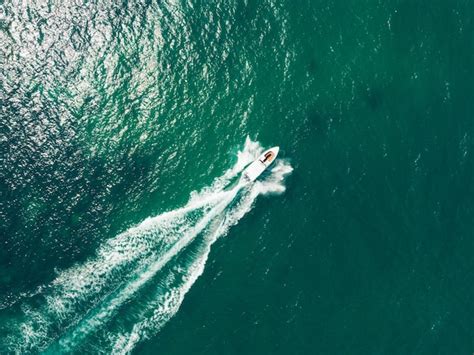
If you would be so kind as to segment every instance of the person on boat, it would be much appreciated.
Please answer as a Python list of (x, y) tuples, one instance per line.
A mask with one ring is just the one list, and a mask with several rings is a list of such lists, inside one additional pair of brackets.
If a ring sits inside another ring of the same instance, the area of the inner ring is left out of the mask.
[(265, 158), (264, 158), (263, 162), (264, 164), (267, 160), (271, 160), (271, 159), (273, 155), (272, 152), (269, 152), (265, 154)]

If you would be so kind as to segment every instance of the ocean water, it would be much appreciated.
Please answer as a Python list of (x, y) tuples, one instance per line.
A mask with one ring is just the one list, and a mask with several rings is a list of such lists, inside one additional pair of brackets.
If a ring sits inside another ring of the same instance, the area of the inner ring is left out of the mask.
[[(472, 354), (474, 350), (474, 30), (473, 1), (401, 0), (223, 1), (8, 1), (0, 4), (1, 91), (0, 152), (0, 353), (273, 354)], [(265, 149), (280, 145), (279, 159), (255, 184), (239, 184), (240, 171)]]

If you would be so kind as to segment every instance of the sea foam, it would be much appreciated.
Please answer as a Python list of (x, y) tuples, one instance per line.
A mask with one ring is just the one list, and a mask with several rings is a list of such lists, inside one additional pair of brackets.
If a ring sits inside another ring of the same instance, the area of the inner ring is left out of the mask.
[[(186, 294), (203, 271), (213, 243), (250, 211), (259, 195), (281, 193), (285, 191), (284, 178), (293, 170), (285, 159), (278, 159), (275, 164), (263, 178), (250, 185), (237, 183), (240, 172), (264, 150), (260, 144), (247, 138), (243, 149), (237, 153), (236, 163), (209, 186), (198, 192), (191, 193), (188, 203), (184, 206), (148, 219), (102, 244), (94, 257), (65, 271), (61, 271), (52, 283), (42, 287), (32, 300), (25, 299), (22, 306), (22, 316), (14, 326), (14, 332), (6, 338), (9, 349), (17, 352), (42, 351), (53, 353), (60, 351), (72, 351), (87, 347), (87, 338), (92, 337), (96, 346), (95, 350), (117, 353), (128, 353), (141, 341), (155, 335), (178, 310)], [(122, 320), (124, 314), (128, 322)]]

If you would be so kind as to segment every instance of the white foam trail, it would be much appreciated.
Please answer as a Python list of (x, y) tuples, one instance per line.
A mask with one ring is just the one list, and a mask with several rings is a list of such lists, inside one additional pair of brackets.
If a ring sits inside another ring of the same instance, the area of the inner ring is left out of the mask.
[[(48, 351), (57, 351), (77, 350), (86, 336), (96, 334), (98, 329), (110, 326), (111, 330), (120, 318), (115, 316), (124, 306), (137, 308), (137, 321), (132, 325), (121, 326), (109, 335), (110, 346), (103, 351), (128, 352), (141, 340), (153, 335), (176, 313), (185, 295), (203, 271), (211, 246), (216, 239), (226, 233), (229, 227), (237, 223), (251, 208), (258, 195), (270, 193), (280, 193), (284, 191), (283, 178), (292, 170), (289, 164), (281, 160), (277, 161), (270, 174), (263, 179), (241, 189), (239, 185), (228, 191), (224, 190), (254, 158), (264, 150), (261, 146), (247, 138), (244, 149), (237, 154), (237, 162), (209, 187), (193, 193), (185, 206), (146, 220), (134, 227), (105, 242), (99, 249), (96, 256), (87, 261), (60, 273), (51, 284), (43, 286), (31, 302), (27, 300), (22, 303), (23, 315), (13, 328), (15, 332), (5, 338), (7, 349), (13, 352), (35, 352), (43, 350), (52, 344)], [(152, 299), (142, 304), (135, 296), (142, 288), (156, 285), (152, 280), (156, 277), (161, 280)], [(61, 334), (67, 328), (67, 334)]]
[(129, 284), (120, 292), (108, 301), (102, 303), (99, 308), (93, 315), (83, 320), (79, 326), (75, 328), (71, 334), (59, 341), (61, 348), (67, 350), (72, 348), (81, 342), (85, 336), (112, 316), (116, 309), (130, 298), (164, 266), (196, 237), (209, 223), (214, 217), (222, 212), (235, 196), (238, 190), (234, 188), (233, 190), (228, 192), (223, 201), (221, 202), (202, 218), (199, 222), (193, 229), (189, 231), (155, 262), (138, 275), (138, 277)]
[(258, 195), (263, 194), (277, 194), (285, 192), (285, 188), (282, 183), (286, 175), (290, 174), (293, 170), (289, 164), (279, 161), (272, 170), (271, 176), (264, 181), (255, 183), (235, 208), (226, 213), (224, 222), (211, 232), (205, 242), (200, 254), (195, 256), (194, 262), (187, 266), (187, 273), (182, 276), (183, 282), (176, 287), (170, 289), (162, 295), (159, 291), (155, 297), (155, 301), (147, 305), (151, 315), (136, 323), (130, 333), (117, 335), (114, 341), (112, 354), (128, 354), (134, 349), (137, 343), (152, 336), (162, 328), (167, 322), (178, 310), (186, 294), (197, 279), (202, 274), (213, 243), (220, 237), (226, 234), (229, 227), (236, 224), (247, 212), (249, 212)]

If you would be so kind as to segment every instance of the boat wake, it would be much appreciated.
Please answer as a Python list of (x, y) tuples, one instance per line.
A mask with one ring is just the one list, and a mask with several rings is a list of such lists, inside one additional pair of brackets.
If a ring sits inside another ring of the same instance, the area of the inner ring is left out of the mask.
[(8, 333), (4, 338), (5, 350), (16, 353), (43, 351), (47, 353), (87, 351), (98, 352), (128, 353), (141, 341), (155, 335), (178, 310), (187, 292), (202, 273), (212, 245), (220, 237), (226, 234), (229, 228), (237, 223), (252, 207), (257, 197), (263, 194), (285, 192), (284, 177), (293, 170), (287, 161), (278, 160), (265, 178), (249, 185), (239, 184), (229, 188), (247, 164), (264, 150), (258, 143), (247, 139), (243, 150), (238, 152), (237, 163), (202, 191), (192, 193), (189, 201), (184, 207), (153, 217), (105, 242), (91, 259), (59, 273), (55, 280), (21, 302), (19, 315), (16, 320), (7, 325)]

